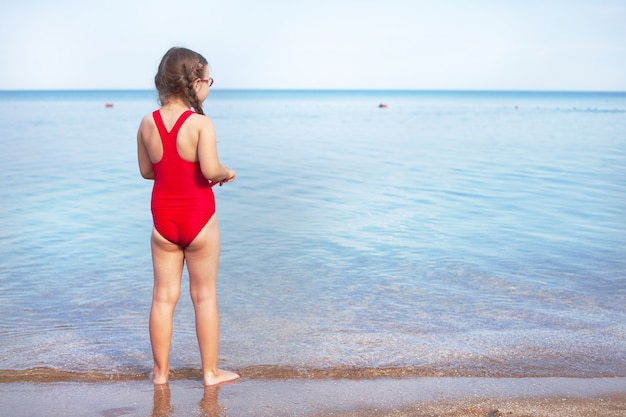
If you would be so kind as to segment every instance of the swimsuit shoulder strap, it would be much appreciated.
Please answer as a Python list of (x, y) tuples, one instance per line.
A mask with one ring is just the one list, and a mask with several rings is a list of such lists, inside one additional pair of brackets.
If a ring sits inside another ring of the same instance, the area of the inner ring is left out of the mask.
[(194, 113), (192, 110), (188, 110), (181, 114), (170, 132), (168, 132), (161, 116), (160, 110), (155, 110), (153, 113), (153, 117), (159, 133), (163, 147), (163, 158), (167, 154), (177, 154), (178, 152), (176, 148), (176, 141), (178, 132), (183, 123)]
[(153, 118), (161, 136), (163, 137), (171, 135), (176, 138), (178, 131), (182, 125), (187, 119), (190, 116), (195, 113), (191, 110), (187, 110), (181, 114), (171, 130), (168, 132), (161, 115), (159, 110), (155, 110), (153, 113)]
[(168, 133), (162, 118), (159, 110), (155, 110), (153, 113), (153, 118), (162, 139), (166, 137), (167, 137)]

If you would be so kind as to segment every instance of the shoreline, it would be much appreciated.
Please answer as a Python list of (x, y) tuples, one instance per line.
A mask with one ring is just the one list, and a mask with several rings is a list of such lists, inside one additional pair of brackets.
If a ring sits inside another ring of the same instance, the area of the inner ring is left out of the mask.
[(488, 378), (466, 377), (412, 377), (406, 378), (351, 379), (245, 379), (217, 387), (203, 388), (201, 380), (173, 380), (167, 385), (154, 387), (146, 380), (95, 382), (17, 382), (0, 384), (0, 400), (6, 413), (14, 417), (41, 415), (103, 416), (107, 417), (163, 415), (174, 416), (200, 415), (217, 417), (262, 416), (294, 416), (317, 417), (330, 415), (344, 417), (369, 416), (474, 416), (478, 417), (591, 416), (623, 416), (626, 410), (626, 378)]
[[(283, 365), (258, 365), (229, 369), (239, 374), (243, 379), (260, 380), (361, 380), (422, 378), (519, 378), (573, 378), (582, 379), (615, 378), (626, 378), (622, 369), (614, 369), (613, 373), (574, 370), (556, 365), (550, 368), (528, 367), (513, 367), (509, 369), (485, 368), (479, 365), (470, 366), (459, 362), (455, 367), (450, 364), (442, 366), (409, 366), (387, 367), (339, 366), (321, 368), (314, 368)], [(97, 383), (105, 382), (140, 381), (148, 378), (150, 370), (142, 368), (125, 368), (111, 371), (89, 370), (66, 370), (43, 366), (26, 369), (0, 369), (0, 385), (10, 383), (45, 383), (68, 382)], [(203, 379), (200, 368), (172, 368), (169, 381), (190, 381)]]

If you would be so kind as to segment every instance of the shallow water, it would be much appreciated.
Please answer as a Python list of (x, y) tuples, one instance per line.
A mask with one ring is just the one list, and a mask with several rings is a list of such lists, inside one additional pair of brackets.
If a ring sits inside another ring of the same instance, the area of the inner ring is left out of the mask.
[(483, 416), (498, 414), (513, 416), (526, 416), (537, 415), (538, 410), (550, 417), (599, 415), (606, 417), (622, 416), (626, 400), (626, 380), (622, 378), (453, 378), (440, 377), (370, 380), (276, 380), (272, 381), (248, 380), (223, 386), (205, 388), (195, 381), (177, 381), (172, 384), (152, 387), (146, 382), (127, 381), (107, 383), (4, 384), (0, 390), (0, 399), (4, 412), (14, 417), (31, 417), (35, 415), (69, 415), (73, 417), (159, 416), (178, 417), (203, 417), (250, 416), (254, 417), (389, 416)]
[[(218, 132), (220, 159), (237, 171), (237, 181), (215, 190), (222, 237), (219, 293), (222, 327), (221, 366), (241, 370), (314, 375), (364, 369), (421, 375), (626, 376), (626, 93), (215, 91), (204, 105)], [(41, 367), (88, 374), (137, 375), (152, 367), (147, 325), (152, 283), (149, 247), (151, 183), (138, 176), (135, 131), (142, 116), (157, 107), (153, 92), (104, 92), (0, 92), (0, 165), (4, 174), (0, 182), (0, 369), (16, 371)], [(183, 296), (177, 310), (171, 364), (183, 374), (199, 368), (191, 302)]]

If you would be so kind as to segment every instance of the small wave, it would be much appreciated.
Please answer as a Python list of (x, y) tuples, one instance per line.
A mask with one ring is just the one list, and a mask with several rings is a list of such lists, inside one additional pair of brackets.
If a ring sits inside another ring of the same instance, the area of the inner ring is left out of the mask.
[[(290, 379), (348, 379), (359, 380), (389, 378), (446, 377), (487, 377), (491, 378), (552, 377), (614, 377), (623, 375), (608, 374), (604, 372), (581, 373), (557, 367), (553, 368), (502, 369), (486, 369), (480, 366), (459, 365), (455, 367), (425, 367), (415, 366), (393, 367), (367, 367), (339, 366), (324, 368), (306, 368), (283, 365), (255, 365), (233, 370), (240, 374), (242, 378), (257, 379), (285, 380)], [(63, 370), (46, 367), (38, 367), (25, 370), (0, 370), (0, 383), (29, 382), (34, 383), (73, 382), (95, 383), (117, 381), (147, 380), (149, 376), (149, 370), (128, 370), (124, 372), (74, 371)], [(202, 380), (202, 373), (200, 369), (180, 368), (171, 371), (170, 380)]]
[(573, 108), (573, 111), (577, 112), (594, 113), (626, 113), (626, 110), (614, 108), (615, 109), (597, 108)]
[(31, 369), (21, 370), (0, 370), (0, 383), (29, 382), (41, 382), (45, 383), (56, 382), (97, 382), (114, 381), (139, 380), (147, 378), (148, 373), (140, 372), (119, 373), (121, 372), (110, 373), (93, 371), (70, 371), (57, 369), (46, 367), (36, 367)]

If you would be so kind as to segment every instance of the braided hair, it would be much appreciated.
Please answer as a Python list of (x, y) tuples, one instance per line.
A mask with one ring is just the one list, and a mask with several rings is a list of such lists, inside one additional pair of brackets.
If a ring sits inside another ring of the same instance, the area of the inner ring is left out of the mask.
[(193, 108), (195, 112), (204, 115), (202, 107), (202, 103), (197, 96), (194, 87), (194, 83), (197, 79), (202, 78), (204, 68), (208, 63), (206, 59), (201, 55), (189, 49), (180, 47), (173, 47), (166, 52), (159, 65), (157, 73), (155, 76), (155, 85), (159, 95), (159, 101), (161, 105), (165, 104), (173, 97), (179, 97), (184, 101), (186, 105)]

